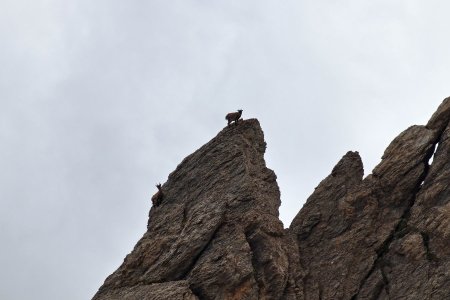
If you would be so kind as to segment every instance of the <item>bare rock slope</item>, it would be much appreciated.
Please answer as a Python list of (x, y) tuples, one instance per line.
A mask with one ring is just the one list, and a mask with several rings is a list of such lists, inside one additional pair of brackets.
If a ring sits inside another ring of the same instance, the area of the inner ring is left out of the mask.
[(400, 134), (387, 148), (380, 164), (363, 180), (363, 164), (357, 152), (348, 152), (314, 191), (288, 229), (284, 229), (278, 217), (280, 195), (274, 172), (266, 167), (264, 159), (265, 144), (262, 130), (257, 120), (253, 119), (225, 128), (214, 138), (198, 150), (184, 159), (162, 187), (164, 195), (161, 205), (151, 208), (147, 231), (118, 269), (108, 277), (93, 300), (120, 299), (302, 299), (450, 299), (450, 98), (446, 98), (426, 126), (412, 126)]

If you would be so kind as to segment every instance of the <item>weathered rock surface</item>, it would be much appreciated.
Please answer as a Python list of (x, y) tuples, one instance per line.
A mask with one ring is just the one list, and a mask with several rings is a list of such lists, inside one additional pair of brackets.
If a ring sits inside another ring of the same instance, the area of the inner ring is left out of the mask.
[[(363, 180), (363, 165), (358, 152), (348, 152), (314, 191), (288, 229), (284, 229), (278, 217), (280, 195), (274, 172), (266, 167), (264, 160), (265, 144), (262, 131), (257, 120), (247, 120), (226, 128), (208, 143), (182, 161), (163, 186), (164, 197), (160, 206), (151, 207), (147, 231), (116, 272), (110, 275), (93, 299), (286, 299), (450, 299), (450, 98), (446, 98), (426, 126), (412, 126), (399, 135), (387, 148), (380, 164)], [(434, 155), (431, 166), (428, 161)]]
[(159, 300), (163, 299), (180, 300), (199, 300), (192, 292), (189, 288), (189, 285), (187, 281), (177, 281), (175, 282), (170, 282), (160, 283), (148, 285), (138, 285), (131, 287), (123, 287), (116, 289), (111, 289), (103, 293), (102, 298), (112, 300), (133, 300), (138, 299)]

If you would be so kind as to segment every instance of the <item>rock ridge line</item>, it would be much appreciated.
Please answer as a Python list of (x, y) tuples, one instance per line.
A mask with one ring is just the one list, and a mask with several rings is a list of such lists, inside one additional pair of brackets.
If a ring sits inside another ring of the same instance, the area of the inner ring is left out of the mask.
[(183, 160), (171, 174), (162, 186), (164, 196), (161, 204), (150, 209), (146, 232), (118, 269), (105, 280), (93, 300), (118, 299), (170, 300), (213, 299), (275, 299), (286, 300), (329, 299), (450, 299), (450, 194), (450, 98), (446, 98), (425, 126), (410, 126), (393, 140), (384, 153), (381, 161), (365, 179), (363, 164), (358, 152), (350, 151), (344, 155), (331, 172), (317, 187), (286, 230), (279, 219), (280, 193), (275, 173), (267, 167), (264, 158), (266, 144), (261, 127), (257, 119), (244, 120), (226, 127), (214, 138)]

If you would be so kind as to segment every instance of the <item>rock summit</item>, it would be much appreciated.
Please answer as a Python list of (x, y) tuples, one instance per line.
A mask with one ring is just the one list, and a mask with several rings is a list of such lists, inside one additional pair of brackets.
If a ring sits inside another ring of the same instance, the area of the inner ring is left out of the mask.
[(163, 198), (160, 205), (151, 208), (146, 232), (118, 269), (105, 280), (93, 300), (126, 300), (263, 299), (297, 300), (318, 299), (418, 299), (450, 299), (450, 98), (446, 98), (425, 126), (411, 126), (394, 139), (385, 151), (381, 163), (364, 179), (363, 165), (358, 152), (348, 152), (318, 186), (288, 228), (284, 229), (279, 217), (280, 195), (275, 173), (266, 167), (264, 156), (266, 145), (261, 127), (257, 119), (249, 119), (225, 128), (209, 142), (183, 160), (162, 186)]

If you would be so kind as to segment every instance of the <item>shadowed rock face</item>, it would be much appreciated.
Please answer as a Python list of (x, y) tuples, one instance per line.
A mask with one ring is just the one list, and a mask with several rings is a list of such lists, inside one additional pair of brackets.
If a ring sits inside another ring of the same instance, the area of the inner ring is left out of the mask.
[[(164, 197), (160, 206), (150, 208), (147, 231), (116, 272), (108, 277), (93, 299), (130, 299), (352, 299), (450, 299), (450, 126), (450, 99), (447, 98), (425, 126), (412, 126), (399, 135), (387, 148), (380, 164), (363, 180), (363, 164), (357, 152), (348, 152), (317, 187), (288, 229), (284, 229), (278, 217), (280, 195), (274, 172), (265, 166), (264, 155), (266, 144), (258, 121), (253, 119), (225, 128), (211, 141), (184, 159), (162, 187)], [(431, 167), (428, 161), (435, 154)]]

